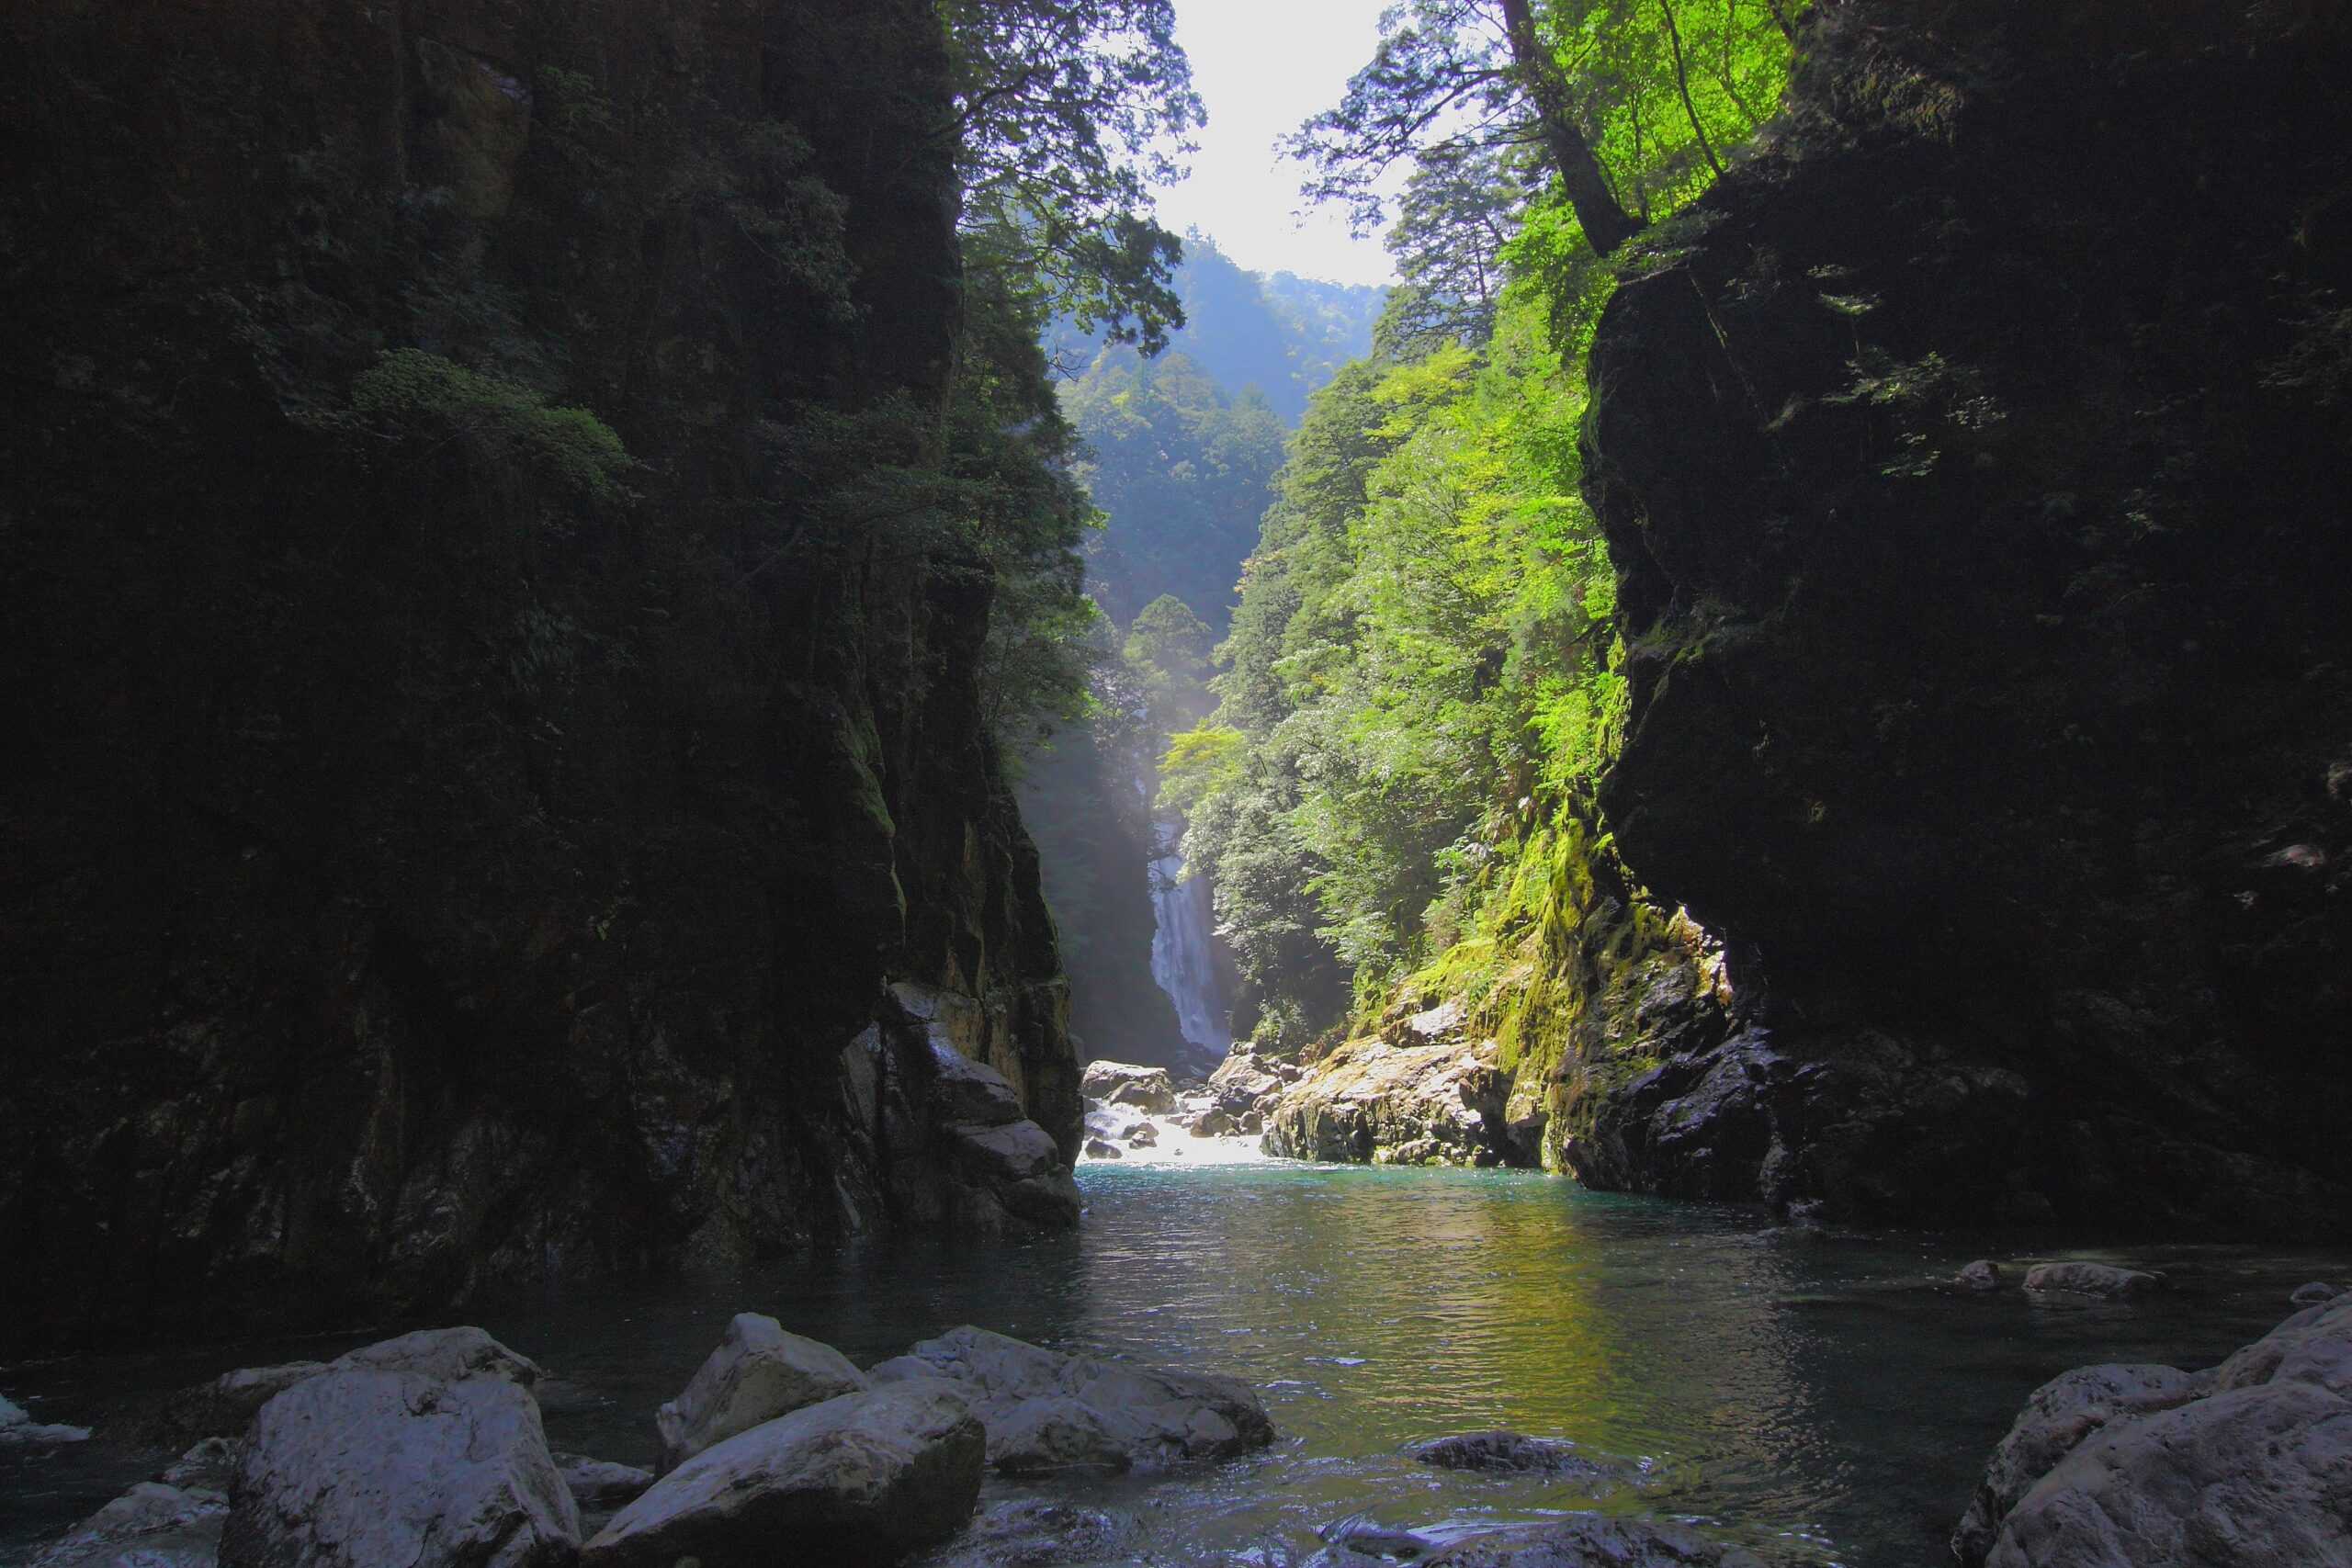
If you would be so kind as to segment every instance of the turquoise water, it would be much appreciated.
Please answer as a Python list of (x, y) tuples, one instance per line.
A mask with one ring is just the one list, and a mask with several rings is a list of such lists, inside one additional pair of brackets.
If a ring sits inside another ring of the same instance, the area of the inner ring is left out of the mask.
[[(961, 1321), (1050, 1345), (1235, 1373), (1262, 1389), (1281, 1438), (1270, 1452), (1204, 1471), (1060, 1486), (990, 1483), (989, 1498), (1048, 1495), (1132, 1516), (1139, 1532), (1128, 1562), (1195, 1564), (1303, 1559), (1320, 1528), (1352, 1513), (1435, 1535), (1579, 1507), (1654, 1511), (1707, 1522), (1784, 1561), (1894, 1568), (1935, 1564), (1989, 1452), (2030, 1389), (2064, 1368), (2102, 1359), (2208, 1365), (2283, 1317), (2295, 1284), (2352, 1275), (2352, 1253), (2156, 1246), (2103, 1251), (2041, 1237), (2029, 1253), (1993, 1238), (1877, 1232), (1806, 1244), (1777, 1240), (1749, 1211), (1609, 1197), (1540, 1174), (1263, 1165), (1193, 1169), (1084, 1167), (1088, 1215), (1077, 1235), (1023, 1241), (893, 1238), (731, 1276), (637, 1282), (485, 1301), (448, 1320), (479, 1322), (563, 1378), (547, 1421), (555, 1445), (640, 1463), (652, 1455), (651, 1409), (680, 1388), (735, 1311), (759, 1310), (868, 1362)], [(77, 1358), (0, 1369), (0, 1387), (49, 1419), (103, 1425), (129, 1396), (256, 1361), (330, 1354), (359, 1339), (343, 1337)], [(99, 1505), (159, 1459), (101, 1441), (37, 1456), (0, 1450), (0, 1562)], [(2015, 1289), (1984, 1299), (1929, 1283), (1977, 1257), (2098, 1257), (2170, 1270), (2178, 1288), (2143, 1303), (2060, 1309), (2031, 1306)], [(1435, 1472), (1397, 1452), (1411, 1438), (1496, 1425), (1568, 1438), (1621, 1468), (1611, 1486)]]

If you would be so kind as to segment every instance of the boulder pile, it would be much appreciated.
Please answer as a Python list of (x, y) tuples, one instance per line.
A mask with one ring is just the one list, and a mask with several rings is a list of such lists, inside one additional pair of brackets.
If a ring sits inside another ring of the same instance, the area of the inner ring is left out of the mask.
[[(150, 1404), (122, 1428), (137, 1442), (201, 1433), (180, 1460), (40, 1551), (28, 1568), (665, 1568), (689, 1559), (707, 1568), (752, 1568), (804, 1559), (856, 1567), (896, 1563), (966, 1535), (987, 1469), (1010, 1476), (1132, 1469), (1229, 1457), (1270, 1443), (1273, 1432), (1255, 1392), (1233, 1379), (1058, 1353), (971, 1326), (959, 1327), (864, 1372), (831, 1346), (787, 1332), (773, 1317), (741, 1314), (679, 1394), (654, 1413), (659, 1472), (549, 1449), (541, 1422), (542, 1370), (475, 1326), (412, 1333), (333, 1360), (241, 1370)], [(970, 1543), (980, 1559), (1121, 1534), (1118, 1520), (1033, 1499), (996, 1507)], [(10, 1427), (32, 1425), (12, 1404)]]

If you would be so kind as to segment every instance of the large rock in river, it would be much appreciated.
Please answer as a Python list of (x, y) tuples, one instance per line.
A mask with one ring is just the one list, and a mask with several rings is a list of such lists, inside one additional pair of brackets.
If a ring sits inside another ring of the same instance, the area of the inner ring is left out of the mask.
[(2160, 1367), (2093, 1367), (2072, 1371), (2038, 1391), (1995, 1455), (1984, 1483), (1952, 1541), (1960, 1568), (2336, 1568), (2352, 1561), (2352, 1301), (2306, 1309), (2208, 1373), (2192, 1375)]
[(717, 1443), (799, 1408), (868, 1388), (866, 1376), (832, 1347), (786, 1331), (774, 1318), (747, 1313), (733, 1317), (724, 1337), (677, 1398), (657, 1411), (656, 1425), (661, 1443), (659, 1469), (664, 1472)]
[(1080, 1084), (1084, 1097), (1109, 1104), (1125, 1105), (1153, 1114), (1165, 1114), (1177, 1109), (1172, 1077), (1165, 1067), (1102, 1061), (1088, 1064)]
[(1173, 1369), (1137, 1369), (1088, 1356), (1069, 1356), (965, 1325), (870, 1370), (870, 1376), (883, 1385), (909, 1379), (947, 1378), (967, 1388), (988, 1428), (989, 1462), (1006, 1472), (1023, 1473), (1225, 1458), (1269, 1444), (1273, 1429), (1255, 1392), (1237, 1379)]
[(1400, 1044), (1368, 1036), (1343, 1045), (1283, 1090), (1268, 1113), (1262, 1143), (1266, 1152), (1283, 1157), (1339, 1162), (1485, 1166), (1533, 1162), (1534, 1152), (1515, 1146), (1506, 1113), (1511, 1081), (1499, 1068), (1495, 1042), (1443, 1033), (1421, 1043)]
[(546, 1445), (538, 1409), (528, 1389), (539, 1370), (475, 1327), (414, 1333), (353, 1352), (275, 1397), (261, 1411), (239, 1452), (220, 1559), (224, 1568), (566, 1568), (580, 1549), (577, 1506)]
[(580, 1568), (667, 1568), (687, 1557), (708, 1568), (772, 1568), (784, 1561), (860, 1568), (889, 1563), (954, 1537), (972, 1516), (981, 1479), (987, 1436), (958, 1385), (930, 1378), (911, 1380), (810, 1405), (729, 1438), (686, 1461), (622, 1511), (581, 1550)]

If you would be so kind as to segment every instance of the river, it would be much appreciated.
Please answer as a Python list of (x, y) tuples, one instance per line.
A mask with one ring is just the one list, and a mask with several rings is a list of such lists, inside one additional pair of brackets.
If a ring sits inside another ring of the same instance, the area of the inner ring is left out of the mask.
[[(1800, 1245), (1774, 1238), (1752, 1212), (1600, 1195), (1537, 1173), (1233, 1164), (1193, 1168), (1166, 1159), (1081, 1167), (1088, 1213), (1077, 1235), (1028, 1241), (894, 1237), (741, 1274), (543, 1292), (481, 1303), (465, 1315), (553, 1369), (571, 1389), (547, 1420), (554, 1445), (639, 1463), (652, 1457), (651, 1409), (679, 1390), (736, 1310), (761, 1310), (868, 1363), (964, 1321), (1042, 1343), (1237, 1374), (1261, 1387), (1281, 1437), (1267, 1453), (1204, 1471), (1057, 1486), (989, 1482), (989, 1498), (1044, 1493), (1132, 1515), (1141, 1533), (1124, 1562), (1282, 1564), (1308, 1555), (1320, 1528), (1356, 1512), (1442, 1537), (1486, 1523), (1591, 1507), (1657, 1511), (1721, 1526), (1782, 1561), (1894, 1568), (1934, 1565), (1990, 1450), (2030, 1388), (2066, 1367), (2102, 1359), (2209, 1365), (2284, 1316), (2295, 1284), (2352, 1274), (2352, 1253), (2146, 1247), (2113, 1254), (2042, 1243), (2043, 1255), (2111, 1257), (2171, 1271), (2177, 1288), (2143, 1303), (2060, 1309), (2030, 1305), (2015, 1288), (1984, 1298), (1928, 1284), (1976, 1255), (2014, 1256), (1990, 1238), (1879, 1232)], [(104, 1441), (104, 1424), (127, 1396), (259, 1361), (330, 1354), (359, 1340), (346, 1337), (81, 1357), (0, 1368), (0, 1390), (29, 1401), (39, 1419), (98, 1425), (99, 1441), (37, 1453), (0, 1450), (0, 1562), (98, 1506), (158, 1460)], [(1623, 1469), (1613, 1487), (1436, 1472), (1398, 1453), (1410, 1438), (1497, 1425), (1567, 1438)]]

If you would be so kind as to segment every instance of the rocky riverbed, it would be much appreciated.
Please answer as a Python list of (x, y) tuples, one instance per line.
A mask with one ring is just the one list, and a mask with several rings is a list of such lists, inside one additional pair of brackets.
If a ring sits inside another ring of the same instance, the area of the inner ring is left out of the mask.
[[(550, 1443), (583, 1389), (474, 1326), (412, 1332), (321, 1359), (246, 1368), (120, 1409), (101, 1441), (130, 1432), (184, 1451), (79, 1526), (9, 1560), (31, 1568), (199, 1568), (276, 1562), (413, 1568), (489, 1562), (552, 1565), (773, 1562), (785, 1542), (832, 1562), (975, 1568), (1175, 1562), (1366, 1568), (1400, 1562), (1464, 1568), (1778, 1568), (1905, 1561), (1849, 1551), (1773, 1520), (1695, 1507), (1672, 1455), (1619, 1453), (1576, 1438), (1489, 1425), (1406, 1440), (1382, 1462), (1399, 1481), (1376, 1510), (1325, 1503), (1308, 1547), (1234, 1547), (1227, 1515), (1285, 1467), (1303, 1437), (1283, 1427), (1300, 1376), (1223, 1375), (1193, 1355), (1181, 1370), (1091, 1351), (1074, 1354), (964, 1325), (865, 1364), (763, 1314), (742, 1313), (666, 1403), (635, 1413), (657, 1456), (642, 1468)], [(2352, 1453), (2352, 1295), (2317, 1280), (2292, 1292), (2305, 1306), (2207, 1371), (2136, 1360), (2079, 1367), (2036, 1389), (1994, 1451), (1951, 1544), (1961, 1568), (2340, 1564), (2352, 1545), (2340, 1501)], [(1943, 1300), (2128, 1346), (2143, 1304), (2199, 1301), (2199, 1273), (2082, 1258), (1991, 1260), (1879, 1285), (1888, 1302)], [(1801, 1248), (1749, 1247), (1755, 1258), (1824, 1258), (1858, 1244), (1827, 1234)], [(22, 1442), (72, 1442), (79, 1429), (26, 1416), (5, 1422)], [(1559, 1500), (1536, 1510), (1476, 1504), (1522, 1495)]]
[[(828, 1561), (913, 1561), (929, 1568), (1080, 1564), (1657, 1563), (1894, 1568), (1940, 1560), (1952, 1532), (1966, 1564), (2190, 1563), (2199, 1542), (2232, 1542), (2232, 1563), (2335, 1563), (2352, 1312), (2338, 1290), (2352, 1258), (2261, 1260), (2190, 1247), (1984, 1258), (1831, 1226), (1764, 1229), (1500, 1170), (1357, 1170), (1272, 1161), (1212, 1173), (1101, 1160), (1081, 1179), (1092, 1220), (1072, 1245), (1017, 1238), (874, 1253), (872, 1268), (802, 1259), (775, 1278), (491, 1312), (484, 1325), (340, 1343), (177, 1387), (134, 1360), (137, 1399), (76, 1400), (54, 1367), (19, 1366), (0, 1376), (30, 1428), (70, 1439), (0, 1478), (6, 1515), (89, 1458), (142, 1442), (153, 1458), (83, 1505), (128, 1490), (79, 1527), (0, 1540), (0, 1562), (58, 1565), (498, 1561), (727, 1563), (748, 1542), (828, 1540)], [(990, 1324), (940, 1330), (962, 1308)]]

